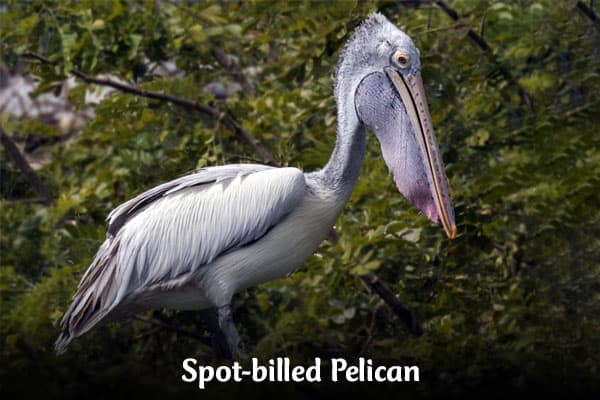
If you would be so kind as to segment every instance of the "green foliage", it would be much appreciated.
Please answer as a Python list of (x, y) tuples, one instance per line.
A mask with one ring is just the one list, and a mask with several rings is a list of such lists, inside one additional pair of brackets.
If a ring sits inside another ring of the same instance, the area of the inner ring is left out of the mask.
[[(0, 17), (1, 61), (12, 69), (25, 60), (25, 52), (41, 52), (56, 65), (28, 62), (28, 71), (40, 78), (40, 90), (57, 89), (72, 67), (90, 74), (110, 74), (138, 82), (139, 86), (226, 108), (284, 163), (310, 170), (324, 165), (335, 141), (335, 103), (332, 97), (332, 74), (340, 47), (359, 21), (377, 8), (411, 35), (421, 51), (424, 78), (455, 204), (459, 236), (451, 242), (399, 196), (381, 159), (378, 144), (371, 139), (360, 181), (337, 226), (341, 239), (336, 245), (326, 242), (290, 279), (281, 279), (239, 294), (234, 309), (242, 334), (261, 358), (287, 355), (300, 364), (318, 355), (366, 356), (388, 362), (413, 362), (425, 369), (429, 386), (416, 389), (421, 394), (452, 387), (479, 386), (496, 376), (513, 386), (555, 378), (573, 387), (596, 383), (600, 365), (600, 196), (600, 137), (597, 133), (600, 120), (599, 29), (565, 1), (509, 2), (458, 0), (450, 3), (468, 26), (483, 32), (494, 53), (487, 57), (446, 14), (434, 6), (415, 7), (398, 3), (333, 2), (275, 2), (35, 1), (11, 1)], [(34, 196), (19, 172), (1, 152), (0, 323), (1, 381), (31, 373), (42, 380), (48, 371), (66, 381), (81, 364), (93, 371), (83, 379), (93, 387), (133, 372), (165, 371), (177, 388), (181, 360), (193, 353), (210, 361), (211, 349), (197, 341), (135, 320), (101, 328), (78, 340), (67, 355), (57, 360), (51, 353), (58, 322), (79, 279), (104, 237), (106, 215), (116, 205), (150, 187), (201, 166), (260, 159), (218, 123), (189, 109), (117, 92), (95, 107), (95, 118), (68, 142), (48, 147), (54, 157), (38, 173), (56, 197), (49, 208), (22, 200)], [(425, 334), (413, 339), (379, 297), (367, 291), (356, 275), (374, 271), (416, 315)], [(210, 82), (234, 83), (235, 75), (215, 61), (215, 48), (236, 56), (239, 69), (255, 84), (256, 94), (241, 92), (219, 101), (201, 89)], [(33, 132), (52, 137), (56, 132), (38, 121), (9, 121), (3, 116), (3, 128), (12, 136)], [(207, 328), (192, 313), (166, 312), (169, 322), (200, 334)], [(184, 77), (162, 77), (144, 66), (173, 58)], [(534, 111), (522, 103), (515, 83), (507, 82), (498, 69), (504, 65), (533, 99)], [(73, 89), (69, 100), (83, 108), (83, 89)]]

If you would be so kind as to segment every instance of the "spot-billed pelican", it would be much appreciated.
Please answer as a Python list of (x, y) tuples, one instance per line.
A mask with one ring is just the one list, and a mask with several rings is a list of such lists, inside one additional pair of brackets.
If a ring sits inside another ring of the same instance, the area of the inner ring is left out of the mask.
[(435, 138), (421, 77), (419, 51), (408, 36), (393, 25), (380, 13), (372, 15), (358, 27), (342, 51), (335, 75), (335, 96), (337, 107), (337, 139), (332, 155), (324, 168), (315, 172), (305, 173), (296, 168), (277, 168), (254, 164), (242, 164), (208, 167), (150, 189), (116, 208), (109, 214), (107, 236), (82, 279), (72, 302), (61, 322), (61, 333), (56, 343), (57, 352), (63, 352), (71, 341), (100, 323), (132, 313), (154, 308), (195, 309), (216, 309), (213, 318), (231, 356), (242, 355), (242, 345), (232, 317), (230, 302), (237, 291), (289, 274), (312, 254), (322, 240), (326, 238), (352, 192), (360, 172), (366, 146), (366, 127), (379, 139), (384, 159), (400, 192), (432, 221), (442, 226), (451, 239), (456, 235), (454, 215), (446, 177)]

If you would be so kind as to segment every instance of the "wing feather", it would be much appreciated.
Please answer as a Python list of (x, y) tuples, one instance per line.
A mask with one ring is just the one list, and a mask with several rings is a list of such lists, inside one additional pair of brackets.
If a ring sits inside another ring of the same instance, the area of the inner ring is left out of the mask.
[(257, 172), (273, 169), (273, 167), (257, 164), (234, 164), (222, 166), (207, 167), (162, 184), (151, 189), (120, 205), (111, 212), (107, 218), (109, 225), (107, 231), (108, 235), (115, 235), (118, 231), (127, 221), (130, 217), (143, 208), (158, 199), (186, 188), (214, 183)]
[(246, 164), (207, 168), (163, 184), (141, 194), (118, 207), (110, 213), (107, 237), (81, 281), (74, 299), (61, 324), (63, 331), (57, 342), (57, 350), (63, 350), (69, 342), (101, 321), (128, 296), (157, 284), (194, 276), (195, 272), (225, 252), (258, 240), (290, 213), (304, 198), (306, 187), (303, 172), (294, 168), (278, 168)]

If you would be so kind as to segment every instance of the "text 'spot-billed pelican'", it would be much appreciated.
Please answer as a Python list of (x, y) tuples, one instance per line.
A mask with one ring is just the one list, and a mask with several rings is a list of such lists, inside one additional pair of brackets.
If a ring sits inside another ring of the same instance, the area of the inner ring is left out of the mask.
[(456, 235), (453, 210), (446, 178), (436, 142), (420, 73), (419, 52), (410, 38), (380, 14), (373, 14), (355, 31), (342, 52), (335, 78), (335, 94), (338, 118), (335, 148), (326, 166), (319, 171), (307, 173), (295, 168), (277, 168), (253, 164), (238, 164), (205, 168), (151, 189), (124, 203), (110, 213), (107, 237), (84, 276), (71, 304), (61, 322), (62, 331), (56, 343), (57, 352), (63, 352), (71, 341), (99, 323), (151, 308), (198, 309), (215, 308), (217, 334), (226, 341), (225, 350), (234, 356), (241, 354), (241, 342), (232, 317), (230, 302), (237, 291), (290, 273), (312, 254), (322, 240), (326, 238), (352, 192), (359, 174), (366, 147), (366, 127), (372, 131), (380, 142), (383, 155), (400, 192), (433, 222), (442, 225), (450, 238)]

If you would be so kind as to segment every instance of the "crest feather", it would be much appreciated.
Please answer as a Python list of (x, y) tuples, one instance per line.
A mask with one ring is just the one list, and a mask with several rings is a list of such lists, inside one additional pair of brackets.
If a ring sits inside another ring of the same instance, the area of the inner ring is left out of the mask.
[(373, 13), (358, 26), (347, 41), (339, 56), (339, 60), (334, 73), (334, 79), (336, 91), (338, 85), (337, 83), (340, 71), (346, 60), (354, 56), (355, 50), (366, 45), (369, 37), (378, 36), (380, 32), (384, 31), (387, 26), (393, 26), (387, 18), (382, 14), (378, 12)]

